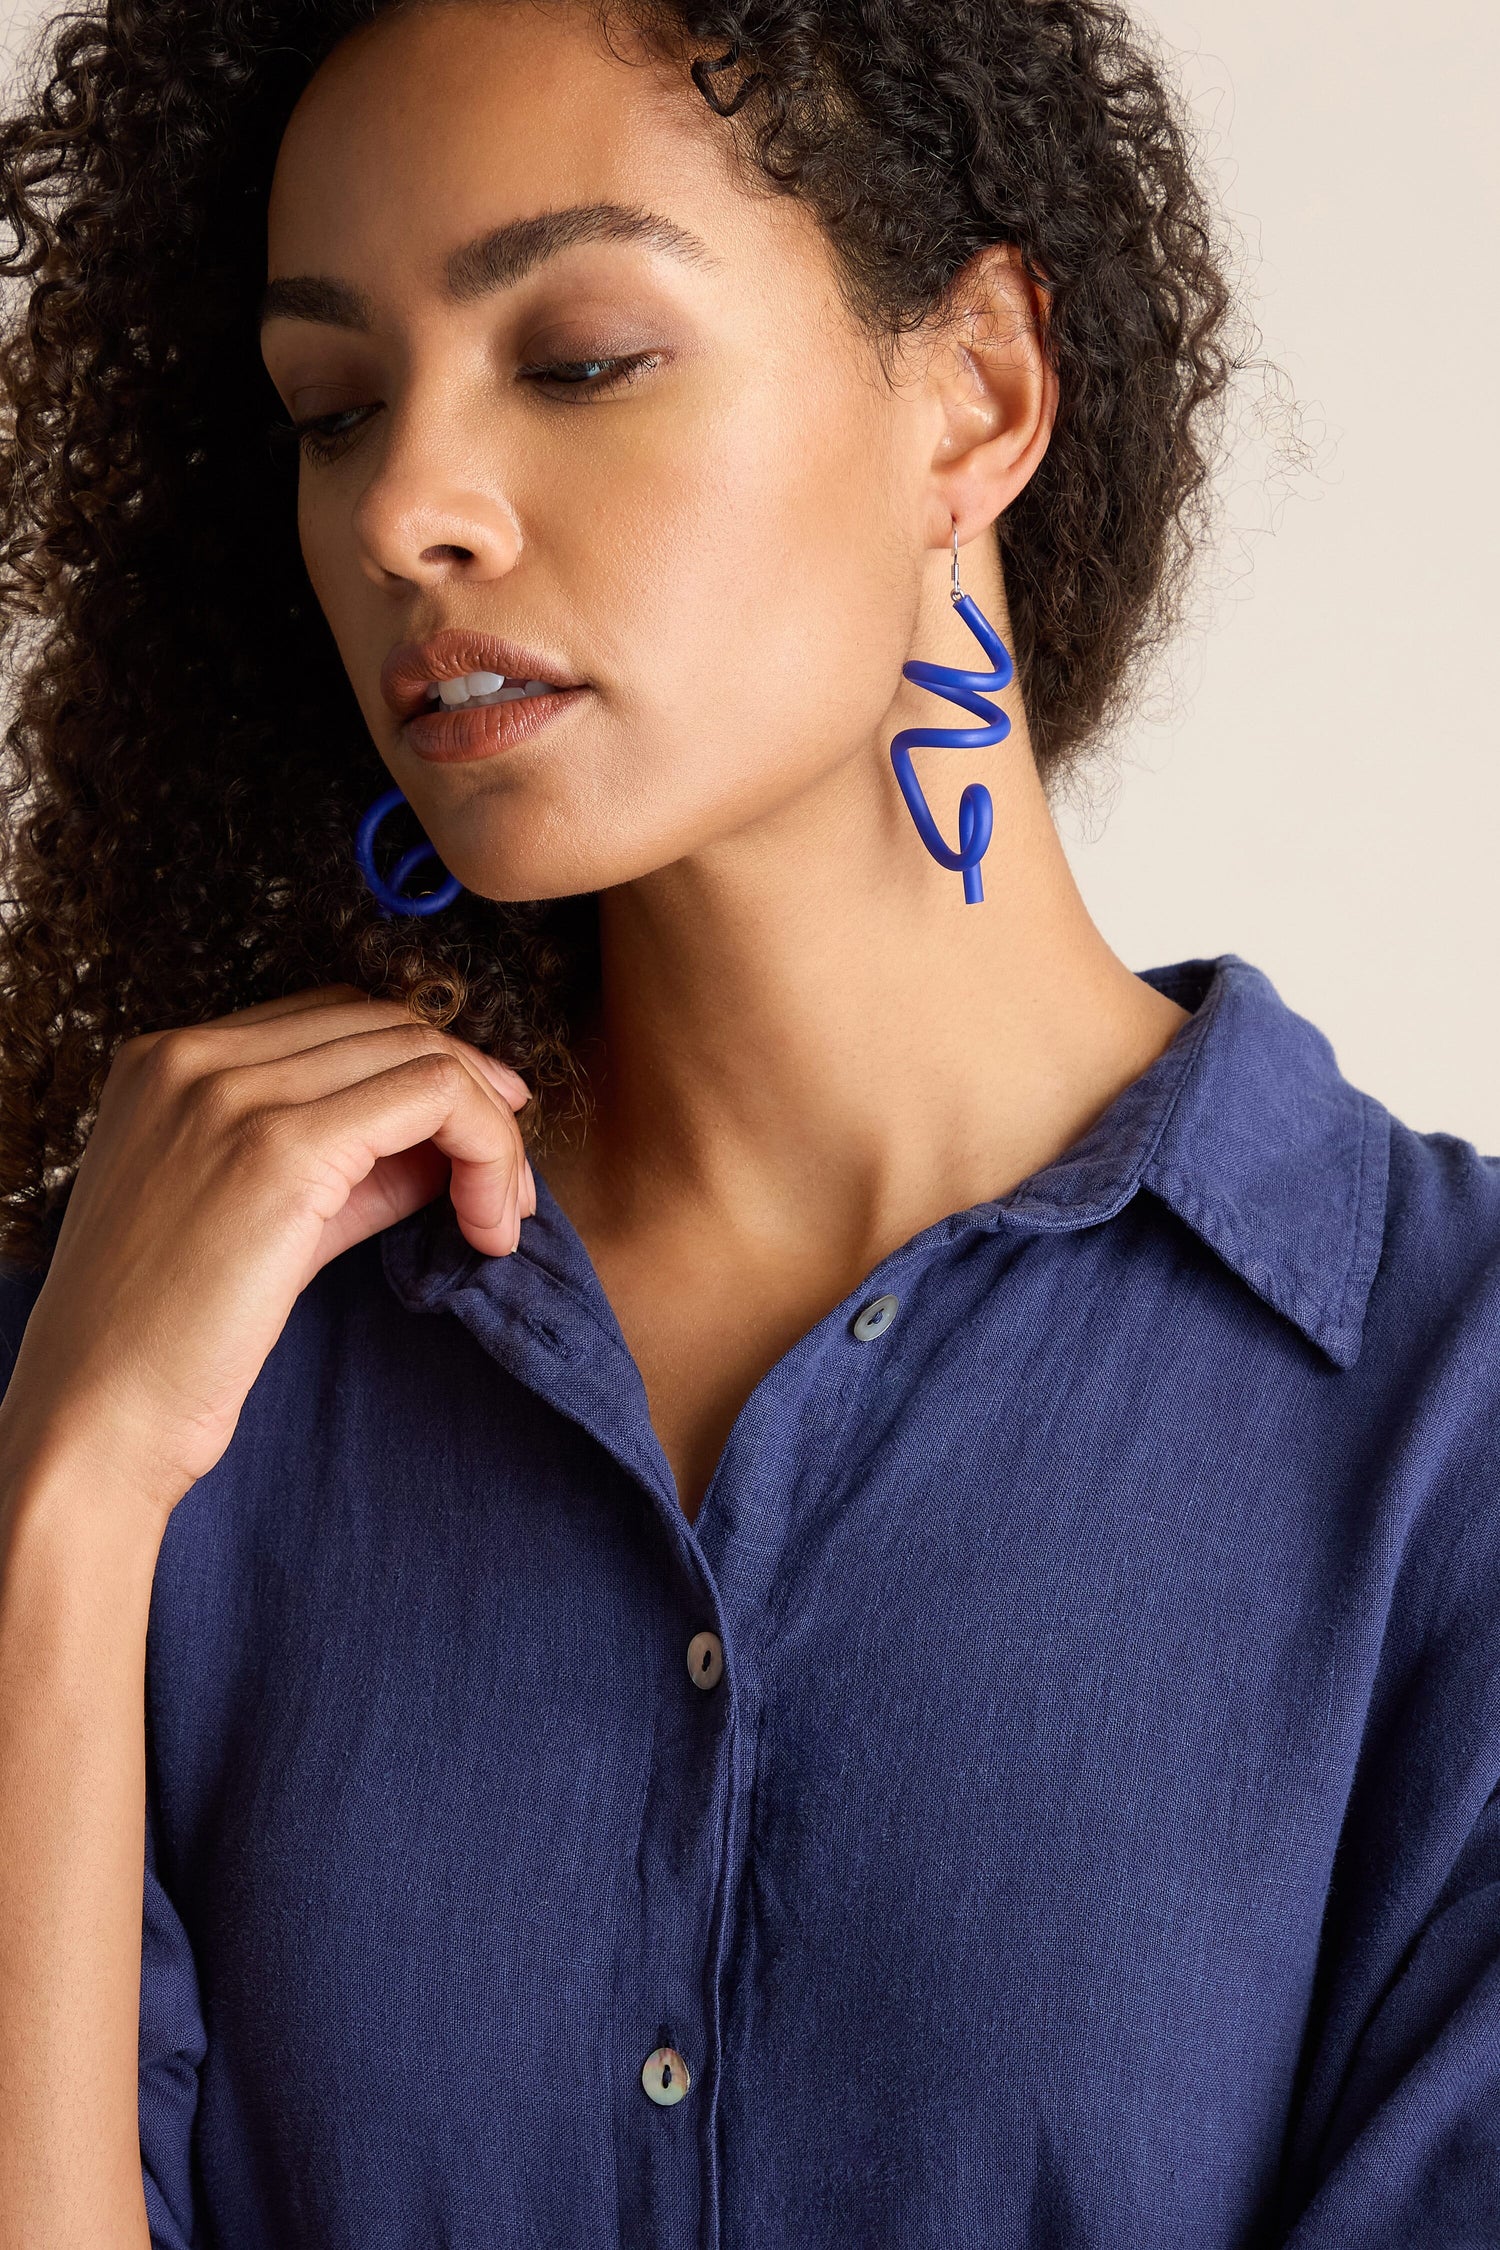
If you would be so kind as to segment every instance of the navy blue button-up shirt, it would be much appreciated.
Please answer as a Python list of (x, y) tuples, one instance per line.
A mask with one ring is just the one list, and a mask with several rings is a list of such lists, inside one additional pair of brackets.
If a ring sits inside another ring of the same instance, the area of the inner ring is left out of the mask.
[[(511, 1258), (475, 1253), (443, 1197), (325, 1267), (299, 1299), (220, 1463), (177, 1506), (162, 1544), (148, 1632), (148, 1813), (140, 2072), (142, 2165), (157, 2250), (1168, 2250), (1476, 2250), (1500, 2240), (1500, 1165), (1451, 1135), (1414, 1133), (1342, 1078), (1326, 1040), (1231, 955), (1146, 973), (1194, 1013), (1165, 1052), (1067, 1153), (1012, 1191), (926, 1226), (793, 1345), (744, 1403), (693, 1526), (683, 1516), (639, 1374), (582, 1242), (546, 1188)], [(686, 2066), (680, 2099), (648, 2098), (642, 2070), (662, 2046)], [(13, 1345), (38, 1282), (12, 1275), (2, 1305)]]

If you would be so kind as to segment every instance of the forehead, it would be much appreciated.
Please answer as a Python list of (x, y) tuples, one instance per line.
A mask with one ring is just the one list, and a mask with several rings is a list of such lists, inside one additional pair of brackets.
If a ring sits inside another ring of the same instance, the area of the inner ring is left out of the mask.
[(670, 209), (685, 225), (720, 236), (726, 246), (771, 218), (768, 205), (735, 185), (729, 125), (711, 114), (681, 64), (652, 60), (617, 30), (612, 54), (589, 13), (562, 0), (421, 0), (382, 15), (341, 42), (306, 86), (282, 137), (267, 211), (271, 271), (358, 264), (378, 248), (387, 260), (421, 255), (434, 274), (454, 245), (515, 214), (603, 201)]

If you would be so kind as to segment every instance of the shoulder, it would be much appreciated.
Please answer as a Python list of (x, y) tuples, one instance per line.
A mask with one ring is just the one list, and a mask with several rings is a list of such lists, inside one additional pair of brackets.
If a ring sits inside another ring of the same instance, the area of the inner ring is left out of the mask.
[(1487, 1456), (1500, 1447), (1500, 1160), (1454, 1132), (1414, 1130), (1388, 1111), (1388, 1164), (1382, 1241), (1370, 1288), (1358, 1365), (1361, 1391), (1382, 1422), (1392, 1415), (1432, 1462), (1452, 1445), (1467, 1454), (1476, 1443)]
[(1384, 1243), (1375, 1286), (1398, 1291), (1412, 1308), (1426, 1303), (1440, 1313), (1451, 1313), (1476, 1294), (1482, 1296), (1500, 1279), (1500, 1158), (1482, 1152), (1472, 1141), (1447, 1131), (1417, 1131), (1389, 1113), (1389, 1148)]
[(1500, 1156), (1484, 1153), (1470, 1140), (1446, 1130), (1419, 1131), (1390, 1114), (1391, 1173), (1389, 1201), (1394, 1214), (1425, 1212), (1436, 1217), (1483, 1219), (1500, 1235)]

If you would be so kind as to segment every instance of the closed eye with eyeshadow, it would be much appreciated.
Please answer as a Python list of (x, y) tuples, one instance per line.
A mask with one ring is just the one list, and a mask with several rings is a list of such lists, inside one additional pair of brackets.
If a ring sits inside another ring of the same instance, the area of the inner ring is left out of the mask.
[[(518, 376), (535, 386), (540, 395), (560, 404), (582, 404), (592, 399), (627, 388), (662, 357), (657, 352), (645, 351), (611, 357), (599, 355), (517, 369)], [(348, 450), (364, 422), (342, 427), (350, 416), (367, 417), (378, 409), (373, 406), (355, 406), (293, 421), (277, 417), (268, 424), (268, 437), (274, 453), (300, 451), (307, 459), (320, 463), (333, 460)], [(602, 379), (578, 375), (571, 370), (607, 369)], [(562, 394), (542, 388), (552, 382), (567, 386)]]

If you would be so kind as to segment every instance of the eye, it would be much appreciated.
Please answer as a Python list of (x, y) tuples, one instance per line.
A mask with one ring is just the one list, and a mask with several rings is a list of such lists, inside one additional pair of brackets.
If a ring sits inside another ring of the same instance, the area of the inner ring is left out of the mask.
[[(520, 367), (517, 372), (523, 379), (539, 384), (545, 381), (560, 383), (585, 397), (594, 396), (623, 387), (636, 380), (641, 372), (656, 363), (659, 355), (647, 350), (630, 355), (587, 357), (576, 361), (551, 363), (535, 367)], [(583, 377), (572, 371), (593, 368), (609, 370), (602, 381)]]
[[(630, 355), (604, 356), (518, 368), (518, 375), (534, 385), (557, 383), (573, 393), (575, 402), (626, 387), (658, 360), (659, 354), (644, 351)], [(361, 424), (358, 418), (374, 412), (375, 408), (353, 407), (294, 422), (276, 419), (268, 425), (267, 436), (274, 454), (298, 451), (316, 464), (330, 461), (346, 450)], [(588, 370), (605, 370), (602, 378), (588, 374)]]
[(279, 457), (288, 452), (300, 451), (313, 461), (320, 462), (330, 460), (343, 450), (355, 431), (337, 427), (349, 416), (373, 412), (373, 408), (350, 408), (294, 422), (275, 419), (268, 425), (267, 436), (272, 452)]

